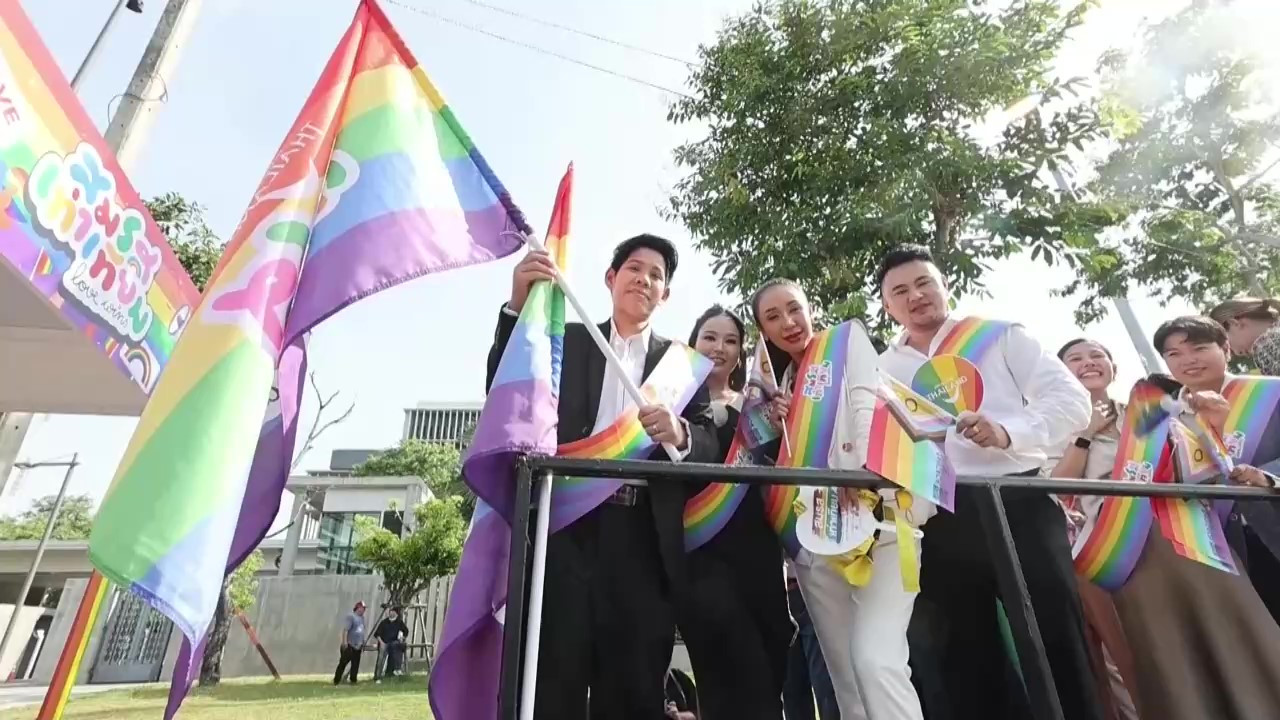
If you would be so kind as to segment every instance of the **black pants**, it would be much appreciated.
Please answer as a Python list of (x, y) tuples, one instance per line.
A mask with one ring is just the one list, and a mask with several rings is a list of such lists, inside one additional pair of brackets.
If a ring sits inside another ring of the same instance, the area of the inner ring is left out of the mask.
[[(923, 603), (918, 603), (913, 622), (929, 626), (926, 647), (914, 646), (911, 651), (933, 653), (932, 662), (915, 664), (916, 670), (935, 669), (943, 674), (940, 682), (922, 682), (946, 690), (946, 708), (930, 707), (930, 720), (938, 720), (937, 708), (956, 720), (1008, 718), (1014, 720), (1031, 717), (1030, 705), (1004, 646), (998, 623), (996, 602), (999, 592), (992, 562), (971, 489), (963, 487), (957, 490), (956, 514), (940, 512), (924, 526), (922, 585)], [(1013, 537), (1064, 714), (1070, 720), (1101, 720), (1103, 715), (1085, 641), (1083, 613), (1078, 595), (1063, 511), (1045, 494), (1005, 491), (1004, 502)], [(1001, 598), (1007, 606), (1017, 598)]]
[(362, 648), (348, 645), (341, 648), (339, 662), (335, 671), (333, 682), (335, 686), (340, 683), (342, 676), (348, 665), (350, 666), (349, 675), (349, 680), (352, 684), (356, 684), (362, 653)]
[(1249, 526), (1243, 526), (1242, 535), (1246, 553), (1241, 553), (1248, 575), (1255, 590), (1274, 619), (1280, 623), (1280, 562), (1253, 529)]
[(761, 494), (751, 490), (724, 528), (711, 541), (689, 554), (689, 587), (677, 596), (677, 621), (690, 657), (701, 711), (699, 720), (780, 720), (782, 716), (782, 694), (787, 668), (787, 649), (795, 630), (789, 616), (782, 572), (782, 556), (775, 533), (767, 523)]
[(629, 507), (605, 504), (549, 537), (535, 708), (536, 720), (585, 720), (588, 716), (588, 689), (590, 693), (590, 718), (601, 720), (653, 720), (664, 716), (664, 683), (674, 644), (675, 624), (670, 590), (659, 553), (655, 523), (648, 501)]

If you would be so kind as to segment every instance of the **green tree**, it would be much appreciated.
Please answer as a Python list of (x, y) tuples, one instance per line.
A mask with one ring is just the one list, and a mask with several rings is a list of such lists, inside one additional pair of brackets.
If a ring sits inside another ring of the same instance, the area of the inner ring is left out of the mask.
[(1112, 51), (1100, 63), (1106, 80), (1105, 113), (1115, 146), (1086, 192), (1093, 205), (1126, 221), (1086, 249), (1091, 259), (1065, 292), (1085, 292), (1078, 316), (1083, 322), (1100, 316), (1102, 297), (1127, 295), (1133, 285), (1143, 285), (1165, 301), (1179, 296), (1200, 307), (1243, 292), (1266, 293), (1280, 287), (1280, 256), (1274, 248), (1280, 237), (1280, 190), (1266, 177), (1276, 164), (1271, 158), (1280, 139), (1280, 126), (1268, 88), (1271, 76), (1261, 68), (1259, 57), (1238, 37), (1238, 23), (1248, 21), (1225, 1), (1198, 0), (1189, 7), (1147, 30), (1142, 51), (1131, 58)]
[(202, 659), (199, 683), (203, 686), (214, 686), (220, 682), (222, 669), (221, 665), (231, 625), (230, 619), (250, 609), (256, 600), (258, 585), (257, 574), (265, 561), (260, 550), (254, 550), (234, 572), (224, 580), (222, 591), (216, 611), (214, 621)]
[[(784, 0), (757, 5), (749, 14), (727, 20), (714, 45), (701, 49), (701, 64), (691, 74), (692, 97), (676, 101), (668, 115), (671, 122), (706, 126), (706, 136), (677, 148), (674, 159), (689, 173), (675, 187), (666, 212), (686, 225), (709, 255), (725, 289), (745, 295), (771, 276), (797, 278), (819, 307), (838, 317), (866, 316), (873, 268), (887, 247), (908, 241), (930, 245), (959, 292), (981, 290), (981, 274), (993, 260), (1027, 249), (1052, 262), (1085, 218), (1046, 181), (1046, 171), (1066, 162), (1068, 149), (1091, 141), (1101, 130), (1092, 104), (1072, 99), (1079, 80), (1053, 78), (1050, 67), (1068, 32), (1081, 24), (1088, 1), (1062, 13), (1056, 0), (988, 4), (957, 0)], [(984, 118), (1034, 94), (1060, 109), (1050, 115), (1028, 114), (997, 138), (981, 139), (975, 129)]]
[[(34, 501), (30, 508), (16, 515), (0, 518), (0, 540), (38, 540), (42, 537), (56, 501), (56, 495), (49, 495)], [(87, 495), (68, 495), (64, 500), (55, 522), (51, 538), (55, 540), (69, 540), (88, 539), (94, 513), (93, 499)]]
[(165, 235), (180, 264), (186, 269), (193, 283), (202, 292), (216, 267), (226, 244), (209, 227), (205, 218), (205, 209), (202, 205), (188, 200), (176, 192), (170, 192), (144, 202), (153, 219)]
[(453, 573), (457, 569), (468, 525), (461, 511), (461, 498), (454, 496), (425, 503), (414, 509), (416, 526), (404, 539), (379, 526), (373, 518), (362, 516), (356, 519), (357, 542), (354, 549), (354, 558), (382, 575), (389, 602), (394, 605), (406, 605), (427, 586), (432, 578)]
[(397, 447), (375, 455), (355, 468), (354, 474), (361, 477), (380, 476), (389, 477), (414, 476), (422, 478), (434, 496), (440, 499), (459, 496), (461, 510), (468, 518), (474, 508), (475, 496), (462, 480), (460, 451), (452, 444), (429, 442), (417, 439), (406, 439)]

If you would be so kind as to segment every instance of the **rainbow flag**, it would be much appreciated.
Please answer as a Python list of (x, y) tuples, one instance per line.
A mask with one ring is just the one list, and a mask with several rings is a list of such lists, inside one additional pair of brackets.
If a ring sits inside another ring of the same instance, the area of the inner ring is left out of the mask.
[(955, 417), (892, 376), (880, 372), (881, 384), (879, 394), (884, 403), (913, 441), (927, 440), (944, 441), (948, 430), (957, 423)]
[[(765, 342), (757, 345), (748, 373), (747, 385), (743, 393), (743, 403), (733, 441), (725, 456), (725, 464), (737, 466), (761, 464), (765, 461), (761, 453), (765, 444), (778, 438), (780, 434), (767, 419), (768, 401), (778, 393), (778, 387)], [(691, 551), (703, 545), (721, 531), (736, 511), (748, 491), (746, 485), (712, 482), (687, 501), (684, 512), (685, 544), (686, 550)]]
[(141, 418), (97, 516), (90, 542), (90, 560), (108, 579), (134, 591), (171, 618), (185, 636), (165, 717), (173, 717), (199, 667), (199, 648), (216, 606), (223, 577), (261, 540), (277, 512), (290, 461), (305, 357), (303, 341), (314, 325), (358, 299), (417, 276), (504, 257), (518, 249), (528, 225), (374, 1), (364, 0), (254, 195)]
[[(1078, 573), (1098, 586), (1114, 591), (1125, 583), (1136, 565), (1146, 541), (1153, 519), (1152, 505), (1148, 498), (1112, 496), (1104, 500), (1093, 528), (1080, 533), (1073, 547), (1074, 564)], [(1157, 425), (1145, 434), (1139, 432), (1145, 405), (1150, 402), (1152, 386), (1145, 381), (1139, 381), (1133, 390), (1126, 410), (1112, 475), (1114, 479), (1132, 482), (1153, 482), (1168, 440), (1168, 423)]]
[(1162, 533), (1172, 544), (1176, 553), (1183, 557), (1232, 574), (1238, 573), (1220, 520), (1208, 502), (1201, 500), (1190, 500), (1178, 498), (1151, 498), (1156, 518), (1160, 523)]
[[(503, 632), (500, 614), (505, 608), (516, 458), (523, 453), (550, 454), (556, 451), (558, 400), (565, 328), (565, 298), (562, 289), (548, 281), (534, 285), (510, 333), (463, 464), (464, 480), (479, 496), (448, 605), (437, 658), (429, 680), (429, 698), (435, 718), (496, 718)], [(573, 169), (571, 164), (559, 185), (544, 246), (561, 269), (566, 267), (570, 230)]]
[(1259, 464), (1261, 459), (1256, 457), (1260, 443), (1277, 416), (1277, 411), (1280, 407), (1280, 378), (1263, 376), (1236, 376), (1229, 379), (1222, 394), (1232, 407), (1224, 426), (1222, 439), (1230, 457), (1244, 463)]
[[(711, 361), (682, 343), (673, 342), (640, 388), (642, 394), (651, 402), (665, 402), (673, 412), (680, 413), (702, 385), (712, 366)], [(644, 431), (638, 419), (638, 409), (630, 406), (609, 426), (594, 435), (559, 446), (557, 454), (564, 457), (602, 459), (643, 459), (652, 456), (655, 444)], [(553, 491), (550, 530), (554, 532), (568, 525), (600, 505), (623, 485), (621, 480), (588, 478), (557, 478)]]
[(1173, 450), (1174, 466), (1177, 482), (1188, 484), (1199, 484), (1230, 473), (1233, 465), (1229, 452), (1220, 437), (1197, 417), (1188, 418), (1184, 416), (1170, 421), (1170, 438)]
[(877, 399), (868, 446), (867, 469), (898, 484), (915, 495), (928, 500), (950, 511), (954, 510), (956, 475), (953, 467), (945, 455), (941, 443), (932, 439), (916, 439), (893, 411), (889, 402), (882, 397)]

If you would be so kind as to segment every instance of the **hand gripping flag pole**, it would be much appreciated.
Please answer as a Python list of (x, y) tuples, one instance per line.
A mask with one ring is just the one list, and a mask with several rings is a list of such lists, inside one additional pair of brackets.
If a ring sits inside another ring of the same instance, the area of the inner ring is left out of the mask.
[[(537, 511), (533, 548), (533, 563), (530, 579), (523, 673), (521, 685), (520, 720), (533, 720), (546, 567), (547, 542), (549, 533), (552, 492), (552, 475), (548, 473), (543, 476), (538, 490)], [(649, 403), (598, 328), (593, 322), (553, 260), (552, 264), (554, 279), (566, 298), (583, 322), (592, 339), (623, 384), (626, 391), (639, 408)], [(521, 235), (529, 247), (540, 252), (546, 252), (546, 248), (535, 235), (530, 233)], [(664, 442), (663, 447), (672, 462), (680, 462), (680, 453), (671, 445)]]

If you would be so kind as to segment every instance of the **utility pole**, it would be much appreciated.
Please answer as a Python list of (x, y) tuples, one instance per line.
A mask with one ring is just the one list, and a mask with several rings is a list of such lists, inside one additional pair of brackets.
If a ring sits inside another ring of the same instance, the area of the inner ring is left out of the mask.
[(157, 103), (164, 100), (168, 93), (168, 79), (177, 63), (200, 8), (200, 0), (169, 0), (164, 9), (152, 37), (118, 106), (111, 119), (105, 134), (106, 143), (115, 152), (119, 165), (127, 171), (132, 170), (136, 155), (153, 122)]
[(78, 91), (80, 83), (87, 74), (97, 56), (98, 51), (103, 41), (110, 31), (119, 12), (122, 8), (126, 8), (136, 13), (142, 13), (142, 3), (138, 0), (118, 0), (85, 56), (71, 81), (72, 91)]
[(26, 576), (21, 590), (14, 603), (14, 607), (0, 641), (0, 662), (4, 656), (33, 583), (48, 542), (53, 532), (56, 521), (68, 490), (74, 469), (78, 464), (78, 452), (70, 461), (29, 463), (15, 463), (15, 467), (26, 469), (41, 467), (66, 467), (64, 479), (45, 527), (43, 535), (37, 546), (35, 556)]

